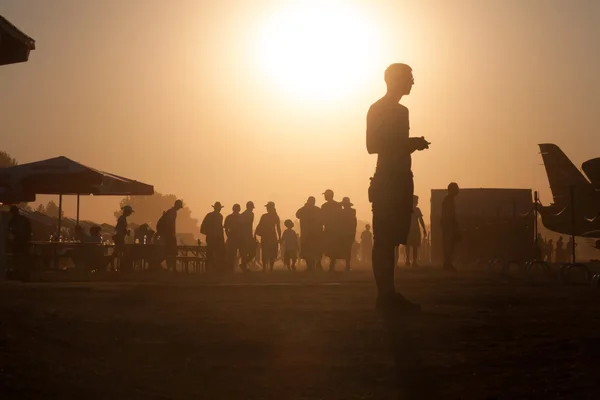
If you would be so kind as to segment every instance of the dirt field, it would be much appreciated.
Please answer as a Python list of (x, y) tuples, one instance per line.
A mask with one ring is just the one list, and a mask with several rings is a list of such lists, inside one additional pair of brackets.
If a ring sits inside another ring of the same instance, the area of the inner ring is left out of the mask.
[(173, 278), (167, 282), (59, 283), (0, 283), (0, 398), (5, 399), (410, 399), (600, 399), (600, 301), (600, 292), (583, 285), (564, 286), (546, 279), (534, 281), (488, 273), (460, 273), (452, 277), (431, 269), (419, 272), (402, 272), (397, 282), (407, 296), (422, 304), (425, 311), (419, 316), (380, 315), (374, 309), (375, 291), (368, 273), (307, 278), (303, 273), (291, 278), (286, 274), (238, 276), (228, 281), (210, 282)]

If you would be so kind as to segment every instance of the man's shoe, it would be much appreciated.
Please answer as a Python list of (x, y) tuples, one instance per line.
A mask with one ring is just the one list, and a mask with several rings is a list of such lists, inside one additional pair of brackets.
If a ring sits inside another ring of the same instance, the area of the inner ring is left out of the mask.
[(420, 312), (422, 307), (418, 304), (408, 301), (405, 297), (397, 293), (391, 294), (393, 295), (378, 296), (376, 303), (377, 308), (381, 310), (392, 310), (406, 312)]

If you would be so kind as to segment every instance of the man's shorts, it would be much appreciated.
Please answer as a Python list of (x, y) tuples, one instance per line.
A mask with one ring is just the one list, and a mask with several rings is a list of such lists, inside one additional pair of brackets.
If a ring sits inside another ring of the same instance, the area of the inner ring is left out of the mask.
[(413, 209), (413, 202), (414, 186), (412, 172), (390, 175), (384, 175), (377, 173), (371, 180), (371, 184), (369, 188), (369, 199), (372, 204), (373, 218), (373, 234), (374, 242), (382, 242), (387, 245), (391, 245), (396, 246), (401, 244), (405, 245), (409, 234)]

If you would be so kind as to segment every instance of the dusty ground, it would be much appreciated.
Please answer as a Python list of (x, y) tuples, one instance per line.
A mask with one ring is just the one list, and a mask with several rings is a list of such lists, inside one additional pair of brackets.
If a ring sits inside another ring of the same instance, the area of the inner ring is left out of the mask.
[(460, 273), (454, 277), (433, 270), (400, 273), (398, 283), (406, 295), (423, 305), (425, 312), (417, 317), (381, 315), (374, 310), (375, 293), (369, 273), (311, 278), (282, 274), (266, 277), (260, 274), (219, 282), (173, 278), (167, 282), (71, 283), (0, 283), (0, 398), (5, 399), (428, 399), (600, 399), (600, 291), (581, 285), (564, 286), (542, 278), (535, 281), (486, 273)]

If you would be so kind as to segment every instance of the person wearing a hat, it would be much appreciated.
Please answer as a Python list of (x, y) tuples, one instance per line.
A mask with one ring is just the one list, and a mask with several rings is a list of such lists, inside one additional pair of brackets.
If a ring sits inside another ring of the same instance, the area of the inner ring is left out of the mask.
[(164, 212), (162, 216), (157, 223), (157, 233), (165, 247), (165, 256), (169, 270), (175, 271), (176, 267), (176, 259), (178, 252), (177, 247), (176, 224), (177, 213), (184, 207), (182, 200), (176, 200), (171, 208)]
[(342, 229), (341, 226), (341, 214), (342, 208), (340, 203), (334, 200), (334, 193), (330, 188), (323, 193), (326, 202), (321, 207), (321, 212), (323, 223), (323, 248), (325, 256), (329, 257), (330, 261), (329, 268), (329, 273), (334, 271), (337, 260), (343, 257)]
[(356, 233), (357, 225), (356, 210), (352, 208), (353, 205), (348, 197), (344, 197), (341, 202), (342, 208), (340, 215), (341, 233), (341, 240), (343, 251), (342, 249), (343, 256), (346, 262), (346, 272), (351, 272), (352, 248), (356, 240)]
[(133, 214), (134, 212), (133, 208), (129, 205), (125, 205), (122, 209), (122, 215), (118, 217), (117, 223), (115, 227), (115, 233), (113, 237), (114, 245), (113, 259), (118, 259), (119, 264), (117, 268), (123, 269), (127, 269), (126, 261), (124, 255), (125, 257), (125, 238), (130, 235), (130, 231), (128, 228), (128, 223), (127, 218)]
[(396, 246), (406, 244), (409, 231), (412, 211), (414, 186), (411, 164), (411, 153), (429, 148), (429, 143), (422, 137), (409, 137), (409, 110), (399, 103), (403, 96), (409, 95), (414, 84), (414, 79), (411, 67), (405, 64), (396, 63), (389, 66), (385, 71), (384, 78), (387, 88), (386, 94), (369, 108), (367, 116), (366, 143), (368, 154), (377, 154), (376, 170), (369, 188), (369, 200), (372, 204), (374, 245), (373, 252), (373, 271), (378, 289), (377, 308), (405, 311), (419, 311), (421, 306), (410, 302), (395, 290), (394, 277), (394, 255)]
[(254, 211), (255, 205), (251, 200), (246, 203), (246, 210), (240, 214), (240, 245), (241, 267), (243, 271), (248, 272), (249, 271), (250, 264), (256, 255), (256, 242), (253, 231), (254, 219)]
[(11, 218), (8, 223), (8, 229), (11, 239), (11, 250), (13, 255), (16, 278), (25, 281), (29, 280), (29, 260), (28, 260), (30, 244), (32, 232), (31, 224), (28, 218), (22, 214), (19, 208), (13, 205), (10, 209)]
[(275, 204), (274, 202), (268, 202), (266, 205), (267, 213), (263, 214), (256, 229), (255, 236), (261, 236), (261, 251), (262, 255), (263, 271), (267, 271), (267, 267), (272, 273), (279, 249), (278, 245), (281, 240), (281, 226), (280, 219), (276, 211)]
[(226, 257), (226, 250), (224, 237), (223, 218), (221, 211), (223, 207), (220, 202), (214, 202), (216, 203), (212, 206), (214, 210), (206, 215), (201, 224), (200, 233), (206, 236), (207, 250), (207, 269), (212, 273), (221, 273), (223, 269)]
[[(238, 265), (238, 252), (241, 247), (241, 207), (239, 204), (235, 204), (232, 208), (232, 213), (227, 216), (224, 221), (224, 228), (227, 238), (226, 242), (227, 260), (227, 272), (234, 272)], [(241, 267), (242, 271), (246, 271), (246, 266), (242, 264)]]
[(301, 241), (300, 252), (300, 257), (306, 261), (308, 273), (320, 267), (320, 262), (322, 255), (322, 248), (323, 224), (321, 210), (316, 204), (316, 197), (310, 196), (304, 206), (297, 211), (296, 216), (300, 222)]
[(298, 250), (299, 246), (297, 233), (293, 230), (294, 224), (291, 220), (287, 219), (284, 223), (284, 225), (287, 229), (283, 232), (282, 237), (282, 243), (284, 256), (283, 257), (284, 264), (290, 272), (296, 271), (296, 265), (298, 254)]

